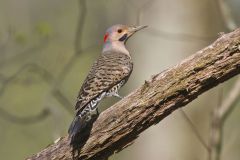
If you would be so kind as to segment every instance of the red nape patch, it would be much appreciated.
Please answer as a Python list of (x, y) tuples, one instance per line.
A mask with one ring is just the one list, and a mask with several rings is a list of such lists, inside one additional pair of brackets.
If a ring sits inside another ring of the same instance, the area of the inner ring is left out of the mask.
[(107, 40), (109, 35), (107, 32), (104, 36), (104, 44)]

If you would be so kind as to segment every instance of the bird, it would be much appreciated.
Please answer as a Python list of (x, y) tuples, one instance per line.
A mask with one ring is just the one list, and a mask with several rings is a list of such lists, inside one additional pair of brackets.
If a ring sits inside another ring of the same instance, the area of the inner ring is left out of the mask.
[(73, 145), (81, 135), (87, 127), (89, 123), (93, 121), (94, 117), (98, 116), (99, 112), (97, 106), (102, 99), (106, 97), (115, 97), (122, 98), (118, 92), (121, 87), (126, 83), (133, 70), (133, 62), (129, 52), (126, 48), (125, 44), (130, 37), (135, 33), (140, 30), (148, 26), (134, 26), (118, 24), (112, 26), (108, 28), (104, 36), (103, 41), (104, 42), (102, 51), (100, 55), (96, 61), (95, 61), (82, 85), (78, 95), (77, 100), (75, 107), (75, 116), (68, 130), (68, 132), (70, 139), (70, 144)]

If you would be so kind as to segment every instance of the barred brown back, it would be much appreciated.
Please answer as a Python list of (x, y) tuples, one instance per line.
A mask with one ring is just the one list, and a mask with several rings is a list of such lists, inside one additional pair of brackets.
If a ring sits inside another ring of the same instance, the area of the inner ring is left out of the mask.
[(81, 113), (88, 103), (89, 103), (99, 95), (104, 92), (106, 92), (114, 86), (119, 83), (123, 80), (127, 81), (132, 71), (133, 65), (130, 56), (127, 55), (123, 53), (117, 52), (104, 52), (93, 65), (91, 69), (80, 90), (75, 108), (77, 112), (77, 115)]

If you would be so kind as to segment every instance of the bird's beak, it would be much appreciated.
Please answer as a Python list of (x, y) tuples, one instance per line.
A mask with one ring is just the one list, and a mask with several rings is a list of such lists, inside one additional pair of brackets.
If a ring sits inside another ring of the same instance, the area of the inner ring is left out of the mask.
[(124, 35), (124, 36), (119, 39), (120, 41), (124, 41), (125, 44), (126, 42), (132, 35), (138, 31), (147, 27), (148, 26), (131, 26), (129, 27), (128, 27)]
[(130, 36), (138, 31), (147, 27), (146, 25), (144, 26), (133, 26), (129, 27), (128, 31), (129, 35)]

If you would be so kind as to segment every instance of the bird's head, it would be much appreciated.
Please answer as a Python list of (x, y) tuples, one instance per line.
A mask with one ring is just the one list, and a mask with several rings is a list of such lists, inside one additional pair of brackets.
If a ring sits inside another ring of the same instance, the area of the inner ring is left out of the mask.
[(113, 42), (117, 42), (126, 43), (126, 42), (128, 39), (130, 37), (135, 33), (140, 30), (147, 27), (148, 26), (130, 26), (118, 24), (113, 26), (109, 28), (108, 28), (104, 36), (104, 43)]

